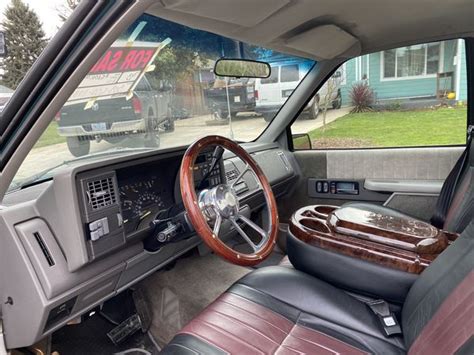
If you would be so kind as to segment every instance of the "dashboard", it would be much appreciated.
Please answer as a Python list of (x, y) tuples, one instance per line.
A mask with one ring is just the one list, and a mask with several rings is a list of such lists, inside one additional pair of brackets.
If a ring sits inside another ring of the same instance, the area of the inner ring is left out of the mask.
[[(2, 265), (12, 272), (1, 273), (1, 285), (7, 285), (0, 293), (11, 298), (14, 304), (2, 307), (2, 320), (9, 329), (23, 329), (19, 332), (6, 334), (7, 347), (12, 348), (27, 346), (58, 329), (71, 320), (126, 289), (185, 253), (201, 244), (200, 238), (191, 229), (185, 232), (179, 231), (172, 238), (148, 248), (146, 241), (154, 238), (163, 226), (155, 221), (162, 221), (167, 228), (185, 215), (180, 193), (179, 170), (183, 153), (182, 149), (103, 158), (59, 171), (53, 180), (10, 194), (0, 209), (0, 225), (4, 233), (2, 241)], [(255, 146), (250, 152), (265, 173), (277, 198), (287, 193), (298, 177), (291, 161), (292, 155), (280, 149), (277, 144)], [(195, 185), (201, 188), (208, 188), (224, 182), (232, 182), (244, 168), (244, 163), (232, 155), (226, 153), (210, 173), (213, 150), (198, 156), (194, 169)], [(264, 199), (251, 173), (239, 184), (239, 203), (249, 217), (264, 207)], [(225, 238), (237, 233), (230, 227), (222, 230)]]
[[(167, 243), (176, 241), (188, 236), (191, 227), (183, 220), (184, 208), (181, 202), (179, 187), (179, 169), (181, 160), (174, 157), (159, 159), (140, 159), (131, 164), (120, 165), (109, 169), (101, 169), (82, 173), (77, 175), (77, 184), (85, 236), (84, 241), (87, 251), (87, 258), (89, 262), (98, 259), (131, 242), (143, 240), (145, 247), (148, 251), (157, 251)], [(219, 184), (223, 181), (222, 170), (222, 160), (213, 164), (214, 149), (202, 153), (197, 157), (193, 167), (193, 173), (196, 187), (201, 189), (210, 188)], [(164, 229), (168, 229), (165, 235), (161, 234), (157, 242), (156, 238)]]

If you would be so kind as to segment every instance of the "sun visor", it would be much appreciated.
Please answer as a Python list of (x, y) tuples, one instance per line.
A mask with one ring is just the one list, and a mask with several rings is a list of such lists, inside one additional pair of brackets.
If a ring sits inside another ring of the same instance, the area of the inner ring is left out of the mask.
[(295, 36), (285, 41), (285, 46), (299, 51), (308, 53), (322, 60), (326, 60), (341, 57), (352, 57), (360, 55), (361, 47), (359, 40), (336, 25), (323, 25), (311, 29)]
[(291, 2), (288, 0), (221, 0), (217, 1), (197, 0), (160, 0), (165, 8), (173, 11), (187, 13), (201, 17), (229, 23), (236, 24), (240, 26), (249, 27), (255, 26)]

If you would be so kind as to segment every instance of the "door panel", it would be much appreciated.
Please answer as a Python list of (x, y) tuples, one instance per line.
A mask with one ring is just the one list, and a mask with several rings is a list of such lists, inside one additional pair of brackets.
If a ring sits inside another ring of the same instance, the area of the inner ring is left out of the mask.
[[(431, 217), (442, 184), (462, 152), (464, 147), (436, 147), (434, 148), (376, 149), (346, 150), (331, 150), (295, 151), (294, 158), (300, 169), (301, 177), (292, 196), (280, 205), (286, 207), (279, 212), (283, 220), (287, 220), (296, 209), (309, 204), (327, 204), (340, 205), (352, 201), (368, 201), (378, 204), (382, 204), (427, 221)], [(332, 183), (341, 182), (358, 183), (358, 194), (333, 193), (330, 188), (328, 192), (318, 192), (316, 183), (328, 181), (330, 187)]]
[(348, 179), (388, 179), (411, 180), (444, 180), (451, 170), (463, 150), (462, 147), (436, 147), (432, 148), (416, 148), (382, 149), (350, 150), (337, 150), (327, 151), (327, 178), (331, 179), (335, 178)]

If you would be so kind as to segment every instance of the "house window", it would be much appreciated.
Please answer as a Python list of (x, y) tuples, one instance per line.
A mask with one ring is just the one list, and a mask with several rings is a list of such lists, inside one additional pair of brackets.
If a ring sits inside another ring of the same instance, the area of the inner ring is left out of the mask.
[(436, 74), (439, 70), (440, 66), (441, 43), (431, 43), (405, 47), (389, 50), (382, 52), (382, 71), (384, 79), (406, 78), (428, 76)]

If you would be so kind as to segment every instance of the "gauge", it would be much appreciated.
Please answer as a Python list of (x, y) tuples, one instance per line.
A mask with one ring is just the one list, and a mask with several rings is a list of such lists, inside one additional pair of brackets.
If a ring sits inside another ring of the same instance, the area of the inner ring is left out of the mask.
[(166, 208), (166, 205), (161, 195), (167, 192), (166, 188), (162, 187), (155, 175), (148, 178), (138, 181), (134, 179), (120, 186), (120, 194), (123, 220), (126, 233), (133, 232), (140, 229), (144, 226), (148, 226), (152, 219), (162, 210)]
[(160, 196), (153, 192), (145, 192), (140, 194), (137, 199), (135, 204), (133, 207), (135, 215), (140, 219), (143, 219), (153, 211), (156, 210), (158, 211), (164, 208), (164, 204), (161, 199)]

